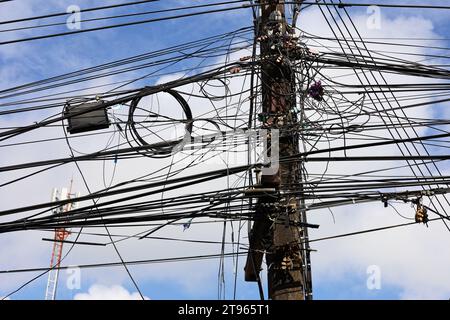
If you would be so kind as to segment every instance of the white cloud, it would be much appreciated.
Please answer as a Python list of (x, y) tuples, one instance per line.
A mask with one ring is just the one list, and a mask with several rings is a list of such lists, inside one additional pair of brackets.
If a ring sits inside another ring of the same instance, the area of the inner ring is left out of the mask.
[[(79, 293), (75, 295), (74, 300), (142, 300), (138, 292), (130, 292), (125, 288), (119, 285), (106, 286), (98, 284), (93, 284), (89, 289), (87, 293)], [(149, 298), (144, 295), (145, 300), (149, 300)]]

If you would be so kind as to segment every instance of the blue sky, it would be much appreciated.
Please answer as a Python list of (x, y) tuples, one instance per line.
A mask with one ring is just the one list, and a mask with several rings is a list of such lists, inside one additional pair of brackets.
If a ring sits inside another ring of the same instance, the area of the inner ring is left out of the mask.
[[(252, 15), (249, 9), (236, 11), (219, 13), (75, 35), (0, 46), (0, 89), (6, 88), (144, 53), (252, 25)], [(389, 262), (373, 259), (373, 263), (383, 265), (389, 275), (380, 290), (368, 290), (366, 284), (367, 277), (366, 268), (371, 259), (358, 257), (352, 258), (352, 251), (348, 251), (348, 257), (329, 260), (324, 256), (330, 251), (346, 252), (351, 242), (342, 242), (317, 244), (320, 257), (316, 259), (313, 253), (313, 269), (317, 260), (318, 272), (313, 272), (315, 299), (405, 299), (405, 291), (409, 290), (408, 286), (395, 280), (395, 272), (391, 276)], [(157, 264), (145, 267), (130, 267), (131, 272), (138, 274), (138, 283), (145, 295), (153, 299), (217, 299), (217, 281), (218, 261), (189, 263), (188, 273), (184, 274), (183, 264), (179, 264), (177, 270), (159, 279), (144, 276), (157, 273), (165, 266)], [(19, 0), (0, 4), (0, 16), (1, 20), (64, 11), (69, 5), (76, 4), (83, 8), (110, 4), (110, 1), (77, 1), (73, 0), (55, 1), (36, 0), (32, 1)], [(449, 24), (448, 13), (438, 14), (433, 10), (382, 9), (382, 17), (390, 27), (398, 19), (403, 18), (409, 29), (414, 23), (412, 19), (432, 24), (430, 32), (439, 37), (448, 37)], [(108, 273), (110, 269), (102, 270), (84, 270), (80, 290), (69, 290), (62, 285), (57, 296), (61, 299), (73, 299), (77, 293), (87, 292), (90, 287), (100, 282), (108, 286), (119, 284), (131, 292), (137, 291), (121, 270), (116, 284), (113, 279), (101, 280), (104, 273)], [(243, 282), (243, 265), (240, 265), (237, 283), (237, 299), (259, 299), (256, 283)], [(46, 276), (13, 295), (12, 299), (39, 299), (44, 296)], [(168, 0), (136, 6), (134, 10), (154, 10), (213, 1)], [(311, 30), (321, 31), (327, 26), (316, 19), (313, 10), (309, 9), (304, 14), (305, 20), (300, 16), (300, 25)], [(226, 262), (226, 298), (232, 298), (234, 278), (232, 262), (229, 258)], [(40, 35), (40, 31), (33, 30), (10, 35), (0, 34), (0, 41)], [(23, 121), (27, 123), (33, 122), (33, 117), (2, 117), (2, 123)], [(199, 265), (199, 270), (208, 270), (208, 276), (195, 278), (188, 284), (192, 270), (196, 270)], [(135, 82), (129, 89), (154, 84), (158, 79), (153, 78)], [(0, 277), (0, 284), (10, 281), (17, 285), (32, 274), (17, 278)], [(186, 61), (167, 70), (174, 71), (191, 67), (198, 62)], [(348, 11), (353, 15), (364, 18), (365, 10), (352, 8)], [(46, 256), (33, 259), (35, 266), (45, 266)], [(129, 13), (131, 9), (117, 8), (106, 13), (111, 14)], [(39, 252), (50, 252), (50, 244), (39, 244)], [(329, 234), (339, 233), (332, 226), (325, 224), (324, 229)], [(16, 241), (16, 238), (0, 238), (0, 245)], [(152, 258), (151, 252), (143, 252), (140, 246), (140, 258)], [(380, 33), (395, 37), (396, 31), (383, 29)], [(12, 288), (8, 284), (7, 288), (0, 286), (0, 296), (7, 293)], [(50, 29), (53, 32), (67, 32), (66, 26)], [(131, 75), (132, 79), (153, 70), (144, 70)], [(104, 24), (96, 22), (88, 25), (82, 24), (82, 28), (94, 27)], [(398, 30), (403, 34), (414, 36), (414, 30)], [(8, 253), (4, 248), (0, 257), (6, 263)], [(421, 3), (425, 1), (395, 1), (395, 3)], [(336, 270), (328, 272), (334, 260), (337, 264)], [(433, 4), (447, 4), (447, 1), (426, 1)], [(128, 76), (117, 76), (112, 79), (118, 82)], [(99, 15), (86, 13), (81, 18), (88, 18)], [(62, 271), (60, 280), (63, 284), (67, 276)], [(395, 238), (395, 232), (385, 231), (387, 235)], [(64, 172), (64, 181), (70, 178), (70, 173)], [(67, 264), (76, 264), (77, 260), (68, 259)], [(374, 237), (371, 245), (375, 246), (379, 238)], [(317, 219), (322, 222), (328, 221), (322, 215)], [(34, 113), (34, 117), (43, 117), (44, 113)], [(189, 229), (185, 234), (192, 236), (195, 232)], [(342, 260), (348, 261), (348, 267), (343, 267)], [(117, 259), (113, 254), (104, 260)], [(450, 291), (447, 285), (448, 291), (443, 290), (441, 298)], [(430, 237), (428, 246), (436, 240)], [(444, 45), (448, 46), (448, 41), (439, 41)], [(241, 264), (245, 261), (245, 257), (240, 257)], [(8, 264), (0, 264), (4, 268), (8, 268)], [(368, 0), (364, 2), (376, 3), (377, 1)], [(122, 18), (120, 22), (131, 21)], [(342, 225), (341, 231), (348, 230)], [(443, 260), (446, 265), (450, 260)], [(360, 241), (357, 236), (354, 241)]]

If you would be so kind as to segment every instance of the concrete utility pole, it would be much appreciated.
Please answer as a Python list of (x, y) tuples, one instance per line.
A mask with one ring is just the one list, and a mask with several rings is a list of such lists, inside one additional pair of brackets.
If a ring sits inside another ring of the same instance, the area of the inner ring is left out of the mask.
[[(260, 185), (263, 189), (274, 188), (276, 196), (260, 197), (256, 206), (255, 221), (250, 237), (250, 248), (245, 269), (246, 281), (258, 281), (264, 252), (265, 250), (268, 272), (268, 278), (269, 298), (275, 300), (302, 300), (311, 298), (311, 280), (308, 248), (303, 245), (307, 237), (306, 222), (306, 215), (300, 211), (301, 202), (298, 197), (287, 193), (302, 190), (300, 162), (281, 162), (277, 173), (270, 175), (262, 175)], [(279, 155), (280, 159), (299, 153), (299, 135), (293, 128), (297, 121), (295, 76), (289, 54), (291, 49), (295, 44), (294, 36), (287, 23), (285, 15), (285, 5), (283, 0), (266, 0), (263, 4), (261, 0), (261, 18), (259, 26), (260, 55), (261, 59), (262, 113), (259, 117), (263, 127), (268, 128), (269, 140), (274, 129), (279, 129)]]

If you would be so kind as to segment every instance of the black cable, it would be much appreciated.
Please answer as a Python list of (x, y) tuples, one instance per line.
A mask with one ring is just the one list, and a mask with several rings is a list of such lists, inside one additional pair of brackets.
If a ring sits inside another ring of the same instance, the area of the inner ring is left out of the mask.
[[(247, 0), (234, 0), (232, 1), (228, 1), (206, 4), (196, 5), (181, 7), (148, 11), (133, 13), (124, 14), (94, 18), (80, 20), (79, 23), (99, 21), (113, 19), (131, 17), (146, 15), (161, 13), (194, 9), (215, 6), (219, 6), (228, 4), (232, 4), (249, 1)], [(40, 25), (22, 27), (18, 27), (7, 29), (0, 30), (0, 33), (12, 32), (24, 30), (36, 29), (48, 27), (63, 26), (67, 24), (67, 22), (57, 22), (59, 23), (38, 24)], [(86, 8), (84, 11), (83, 9), (79, 12), (86, 12)], [(158, 0), (152, 0), (155, 1), (160, 1)], [(128, 5), (127, 3), (123, 5)], [(2, 24), (0, 21), (0, 25)], [(107, 7), (110, 8), (110, 6)]]
[[(89, 8), (84, 9), (80, 9), (80, 12), (89, 12), (108, 9), (127, 6), (155, 2), (160, 1), (158, 0), (140, 0), (142, 1), (138, 1), (123, 3), (115, 4), (106, 6)], [(55, 17), (68, 15), (73, 14), (70, 12), (59, 12), (61, 13), (56, 13), (44, 15), (25, 18), (16, 19), (12, 20), (0, 21), (0, 25), (15, 23), (35, 20)]]
[(68, 32), (64, 32), (53, 34), (44, 35), (31, 37), (18, 39), (5, 41), (0, 42), (0, 45), (6, 45), (16, 43), (26, 42), (51, 38), (71, 35), (110, 29), (137, 25), (157, 22), (183, 18), (213, 13), (217, 13), (235, 10), (246, 9), (250, 7), (250, 5), (242, 5), (244, 6), (226, 8), (197, 12), (177, 15), (175, 16), (163, 17), (138, 21), (123, 23), (112, 25), (99, 27), (89, 28)]

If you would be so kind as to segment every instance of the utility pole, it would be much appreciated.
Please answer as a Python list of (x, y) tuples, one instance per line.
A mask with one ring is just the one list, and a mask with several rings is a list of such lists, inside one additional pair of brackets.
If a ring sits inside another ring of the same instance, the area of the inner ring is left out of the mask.
[[(306, 216), (301, 210), (302, 201), (296, 195), (288, 194), (303, 190), (300, 162), (279, 162), (278, 172), (268, 175), (263, 172), (259, 185), (264, 190), (273, 188), (276, 196), (260, 197), (255, 209), (255, 221), (250, 237), (250, 248), (245, 269), (246, 281), (258, 281), (264, 252), (266, 252), (269, 298), (275, 300), (300, 300), (311, 299), (311, 278), (309, 258), (309, 248), (304, 245), (307, 241)], [(292, 66), (294, 57), (290, 56), (291, 49), (295, 49), (296, 41), (294, 34), (286, 20), (284, 0), (267, 0), (261, 3), (261, 18), (259, 22), (259, 31), (262, 97), (262, 112), (259, 116), (263, 128), (268, 129), (268, 140), (275, 140), (274, 129), (279, 131), (279, 160), (299, 153), (299, 134), (294, 128), (298, 121), (298, 108), (296, 108), (296, 96), (295, 73)], [(277, 141), (271, 141), (272, 147)]]

